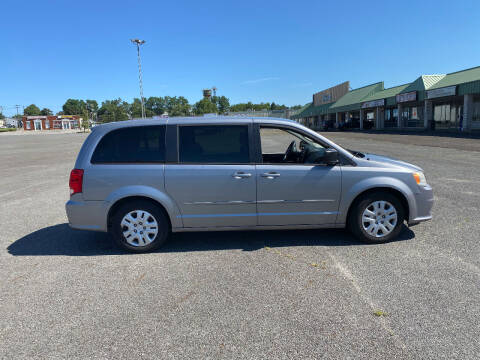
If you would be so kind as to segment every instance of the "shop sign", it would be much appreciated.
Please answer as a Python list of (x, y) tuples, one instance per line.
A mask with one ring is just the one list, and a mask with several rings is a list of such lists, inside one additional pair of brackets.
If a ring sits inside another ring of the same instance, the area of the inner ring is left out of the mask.
[(313, 105), (316, 106), (334, 102), (336, 101), (347, 93), (348, 93), (350, 87), (348, 81), (343, 83), (342, 83), (332, 87), (313, 94)]
[(450, 96), (454, 96), (456, 93), (456, 85), (452, 86), (446, 87), (427, 91), (427, 98), (429, 99), (441, 97)]
[(384, 106), (385, 102), (385, 99), (379, 99), (381, 100), (376, 100), (363, 103), (361, 107), (364, 108), (368, 108), (379, 107)]
[(413, 92), (410, 92), (399, 94), (396, 95), (396, 99), (397, 103), (408, 102), (412, 101), (416, 101), (416, 91), (411, 91)]

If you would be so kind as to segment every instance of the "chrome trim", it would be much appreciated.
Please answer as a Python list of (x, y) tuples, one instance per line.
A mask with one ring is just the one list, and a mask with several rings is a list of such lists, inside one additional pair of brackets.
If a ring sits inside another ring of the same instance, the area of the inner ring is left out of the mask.
[(333, 202), (336, 200), (330, 199), (307, 199), (305, 200), (270, 200), (248, 201), (237, 200), (227, 201), (222, 201), (212, 202), (208, 201), (188, 202), (184, 203), (184, 205), (214, 205), (247, 204), (255, 204), (253, 203), (262, 204), (266, 204), (285, 203), (289, 204), (296, 203), (303, 203), (326, 202)]
[(338, 211), (326, 211), (322, 212), (281, 212), (249, 213), (227, 214), (195, 214), (177, 215), (177, 218), (202, 218), (223, 217), (234, 217), (257, 216), (281, 216), (288, 215), (286, 216), (311, 215), (333, 215), (338, 214)]
[(215, 202), (205, 201), (191, 202), (187, 202), (183, 204), (186, 205), (228, 205), (233, 204), (231, 205), (240, 204), (253, 204), (256, 202), (254, 201), (246, 201), (238, 200), (234, 200), (232, 201), (221, 201)]
[(305, 203), (324, 202), (333, 202), (336, 200), (330, 199), (308, 199), (304, 200), (260, 200), (256, 202), (260, 204), (269, 203)]

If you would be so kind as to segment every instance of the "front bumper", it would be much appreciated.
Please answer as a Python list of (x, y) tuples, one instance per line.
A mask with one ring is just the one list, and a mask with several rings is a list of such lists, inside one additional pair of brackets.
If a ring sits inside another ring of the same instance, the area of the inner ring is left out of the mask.
[(410, 215), (408, 225), (411, 226), (418, 224), (421, 222), (427, 221), (432, 219), (431, 211), (433, 206), (434, 200), (433, 190), (430, 185), (428, 185), (419, 187), (419, 192), (415, 194), (416, 213)]
[(80, 201), (70, 199), (65, 206), (70, 227), (75, 229), (99, 231), (107, 232), (107, 217), (108, 207), (106, 202), (102, 201)]

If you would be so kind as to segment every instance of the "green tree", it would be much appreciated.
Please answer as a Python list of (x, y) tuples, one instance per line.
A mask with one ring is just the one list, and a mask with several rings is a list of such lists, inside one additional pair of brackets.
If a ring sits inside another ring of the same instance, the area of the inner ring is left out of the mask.
[(216, 105), (218, 113), (221, 114), (225, 114), (228, 110), (229, 112), (230, 106), (229, 99), (224, 96), (213, 96), (212, 98), (212, 102)]
[(96, 100), (90, 100), (88, 99), (85, 101), (88, 112), (92, 113), (96, 113), (98, 110), (98, 104)]
[(0, 119), (4, 119), (5, 117), (1, 111), (0, 114)]
[(40, 111), (40, 115), (49, 116), (47, 115), (52, 115), (53, 113), (50, 109), (46, 108), (44, 108)]
[(40, 115), (40, 110), (36, 105), (32, 104), (24, 108), (24, 115), (29, 116), (33, 116)]
[(251, 102), (247, 102), (249, 103), (241, 103), (233, 105), (230, 106), (230, 111), (235, 112), (255, 111), (276, 110), (283, 110), (288, 108), (287, 106), (283, 105), (279, 105), (273, 102), (271, 103), (265, 102), (267, 103), (261, 103), (255, 104)]
[[(131, 118), (142, 118), (141, 102), (139, 98), (134, 98), (133, 102), (129, 105), (129, 111), (128, 109)], [(145, 116), (147, 117), (151, 117), (155, 115), (155, 113), (151, 110), (145, 107)]]
[(96, 100), (90, 100), (88, 99), (85, 101), (87, 110), (90, 115), (90, 119), (93, 120), (97, 118), (98, 108), (98, 104)]
[(196, 103), (195, 102), (194, 109), (194, 113), (197, 115), (201, 115), (211, 113), (216, 113), (217, 111), (217, 107), (211, 100), (207, 98), (204, 98)]
[(62, 107), (63, 111), (65, 115), (81, 115), (85, 109), (86, 105), (85, 101), (77, 99), (68, 99)]
[(167, 108), (166, 102), (165, 98), (159, 97), (150, 97), (145, 101), (145, 105), (146, 111), (150, 111), (155, 115), (163, 115)]
[(142, 116), (141, 103), (140, 99), (136, 98), (135, 97), (133, 101), (130, 105), (129, 103), (129, 113), (132, 118), (141, 118)]
[(88, 129), (90, 128), (89, 113), (87, 109), (84, 109), (83, 114), (82, 112), (82, 117), (81, 124), (80, 124), (83, 129), (84, 132)]
[(270, 105), (270, 110), (283, 110), (287, 109), (287, 106), (283, 105), (278, 105), (273, 102)]
[(113, 100), (107, 100), (101, 103), (103, 104), (98, 111), (98, 120), (102, 122), (124, 121), (129, 119), (128, 111), (130, 105), (126, 102), (121, 100), (120, 98)]
[(182, 116), (186, 116), (190, 115), (191, 111), (191, 107), (188, 101), (185, 97), (181, 96), (177, 97), (171, 97), (165, 96), (166, 110), (169, 117)]

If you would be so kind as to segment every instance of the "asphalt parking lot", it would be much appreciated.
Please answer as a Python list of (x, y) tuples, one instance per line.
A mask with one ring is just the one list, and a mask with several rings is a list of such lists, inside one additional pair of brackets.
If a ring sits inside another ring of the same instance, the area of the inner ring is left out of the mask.
[(420, 136), (343, 133), (327, 133), (329, 137), (348, 148), (390, 156), (421, 165), (435, 192), (434, 220), (405, 230), (398, 241), (381, 245), (363, 245), (342, 230), (199, 233), (174, 234), (165, 248), (153, 254), (135, 255), (119, 252), (106, 234), (70, 230), (63, 205), (69, 196), (68, 176), (86, 134), (62, 134), (42, 136), (0, 136), (0, 269), (0, 358), (104, 358), (127, 359), (145, 358), (338, 359), (478, 359), (480, 352), (480, 150), (475, 139), (428, 138)]

